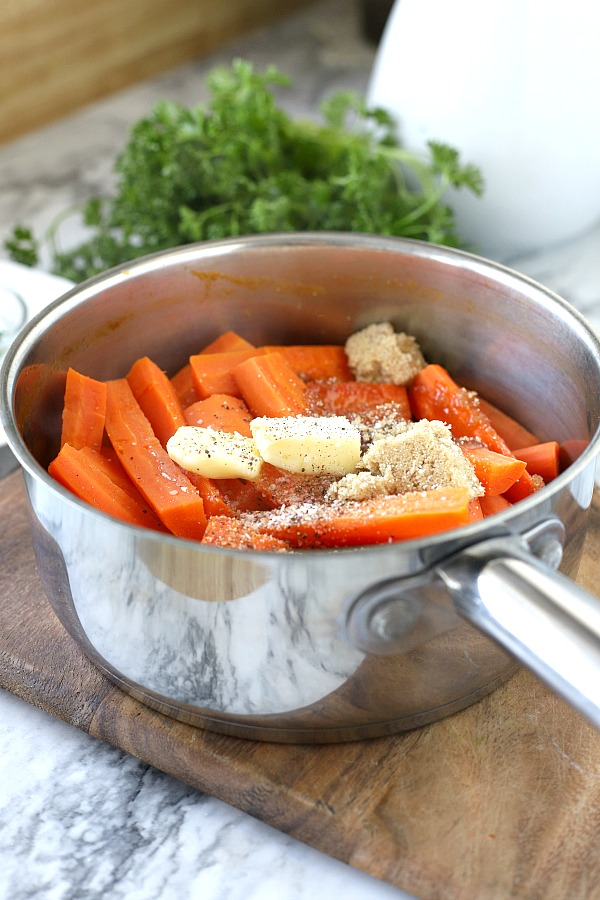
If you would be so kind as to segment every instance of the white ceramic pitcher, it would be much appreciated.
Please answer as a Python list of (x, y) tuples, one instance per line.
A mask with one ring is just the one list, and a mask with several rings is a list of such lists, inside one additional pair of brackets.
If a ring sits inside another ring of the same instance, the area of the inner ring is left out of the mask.
[(482, 0), (396, 0), (380, 44), (367, 93), (368, 104), (383, 106), (397, 117), (402, 141), (410, 149), (422, 150), (429, 138), (445, 142), (460, 150), (462, 160), (480, 166), (486, 183), (484, 197), (477, 199), (467, 190), (449, 193), (460, 233), (482, 254), (500, 259), (531, 252), (576, 236), (600, 219), (600, 4), (584, 0)]

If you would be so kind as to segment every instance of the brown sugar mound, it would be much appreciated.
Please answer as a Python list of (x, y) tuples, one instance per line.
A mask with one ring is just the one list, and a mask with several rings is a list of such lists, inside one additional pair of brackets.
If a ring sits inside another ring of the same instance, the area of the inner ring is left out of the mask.
[(443, 422), (423, 420), (415, 423), (406, 423), (404, 431), (375, 440), (362, 457), (361, 464), (365, 471), (345, 476), (330, 487), (328, 496), (340, 500), (361, 500), (386, 494), (397, 494), (435, 489), (452, 486), (468, 488), (471, 499), (481, 496), (484, 492), (471, 463), (453, 439), (450, 429)]
[(409, 384), (414, 377), (426, 364), (418, 344), (415, 338), (402, 332), (395, 332), (393, 325), (388, 322), (372, 324), (350, 336), (346, 341), (345, 348), (349, 365), (357, 381), (403, 385)]

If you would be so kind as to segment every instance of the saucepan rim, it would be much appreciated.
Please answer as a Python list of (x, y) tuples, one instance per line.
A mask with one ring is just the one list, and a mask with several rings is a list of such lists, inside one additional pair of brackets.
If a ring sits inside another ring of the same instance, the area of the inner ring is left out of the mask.
[[(344, 232), (303, 232), (299, 233), (275, 233), (205, 241), (148, 254), (126, 264), (113, 267), (71, 288), (38, 312), (21, 330), (9, 347), (0, 368), (0, 412), (8, 444), (22, 467), (32, 478), (40, 480), (69, 504), (73, 504), (88, 516), (104, 518), (111, 526), (141, 535), (147, 540), (169, 545), (196, 547), (204, 553), (248, 556), (248, 551), (201, 544), (196, 541), (161, 533), (120, 521), (92, 507), (58, 484), (35, 458), (19, 433), (12, 412), (12, 385), (30, 348), (41, 334), (54, 324), (61, 315), (82, 304), (102, 290), (156, 269), (157, 262), (184, 264), (187, 258), (198, 264), (199, 250), (211, 255), (234, 252), (236, 246), (242, 249), (273, 249), (306, 245), (334, 246), (398, 252), (404, 245), (412, 256), (436, 257), (446, 262), (468, 261), (471, 267), (478, 267), (489, 276), (495, 274), (541, 293), (575, 325), (600, 363), (600, 338), (582, 314), (564, 298), (535, 280), (501, 263), (486, 259), (472, 252), (413, 239)], [(586, 448), (559, 476), (535, 494), (522, 500), (512, 508), (494, 514), (493, 521), (499, 528), (508, 527), (509, 523), (558, 493), (588, 467), (600, 450), (600, 421)], [(405, 548), (412, 552), (442, 544), (462, 535), (468, 543), (490, 529), (489, 518), (427, 537), (391, 543), (345, 548), (291, 550), (292, 555), (354, 554), (389, 553), (391, 548)], [(275, 551), (253, 549), (252, 556), (264, 560), (282, 556)]]

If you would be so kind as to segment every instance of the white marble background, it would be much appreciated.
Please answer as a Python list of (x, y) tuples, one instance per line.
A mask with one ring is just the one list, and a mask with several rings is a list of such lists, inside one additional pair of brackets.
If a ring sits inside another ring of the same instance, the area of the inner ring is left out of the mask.
[[(300, 900), (343, 893), (345, 900), (376, 900), (407, 895), (312, 850), (212, 798), (203, 795), (131, 757), (0, 691), (0, 900), (83, 900), (96, 898), (238, 900)], [(320, 99), (340, 88), (365, 92), (375, 51), (361, 38), (355, 0), (326, 0), (272, 28), (260, 30), (219, 53), (121, 93), (54, 124), (0, 148), (0, 243), (18, 222), (31, 224), (40, 235), (57, 214), (110, 187), (112, 163), (132, 124), (163, 97), (194, 105), (205, 100), (204, 73), (212, 66), (242, 55), (261, 68), (273, 62), (294, 78), (294, 87), (282, 102), (296, 115), (313, 115)], [(596, 327), (600, 327), (600, 227), (574, 241), (527, 259), (509, 260), (510, 264), (553, 288), (580, 309)], [(65, 241), (78, 240), (80, 227), (72, 221), (64, 228)]]
[(49, 716), (5, 692), (0, 692), (0, 899), (42, 898), (46, 900), (185, 900), (311, 900), (343, 892), (345, 900), (383, 900), (408, 896), (310, 848), (217, 800), (200, 793), (140, 761)]

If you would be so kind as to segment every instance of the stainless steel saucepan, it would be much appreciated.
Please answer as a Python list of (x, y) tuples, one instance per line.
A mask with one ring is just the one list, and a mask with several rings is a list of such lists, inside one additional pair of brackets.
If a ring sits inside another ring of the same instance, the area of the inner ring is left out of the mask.
[[(382, 735), (432, 722), (483, 697), (524, 663), (596, 724), (600, 726), (600, 601), (574, 585), (594, 488), (595, 461), (600, 445), (600, 346), (594, 333), (575, 309), (543, 287), (503, 267), (462, 252), (412, 241), (343, 234), (298, 234), (255, 237), (194, 245), (149, 257), (93, 279), (67, 293), (32, 321), (9, 350), (1, 373), (2, 415), (10, 446), (22, 465), (30, 506), (35, 555), (46, 592), (60, 619), (93, 661), (115, 682), (148, 705), (185, 721), (228, 734), (273, 741), (335, 741)], [(276, 553), (235, 551), (205, 546), (125, 525), (87, 507), (51, 480), (45, 468), (57, 450), (65, 375), (69, 365), (100, 380), (124, 375), (137, 356), (148, 355), (170, 374), (221, 332), (233, 328), (255, 343), (339, 342), (368, 323), (387, 320), (417, 337), (428, 360), (445, 364), (454, 376), (518, 418), (543, 439), (580, 442), (584, 452), (555, 481), (504, 513), (433, 538), (353, 550)]]

